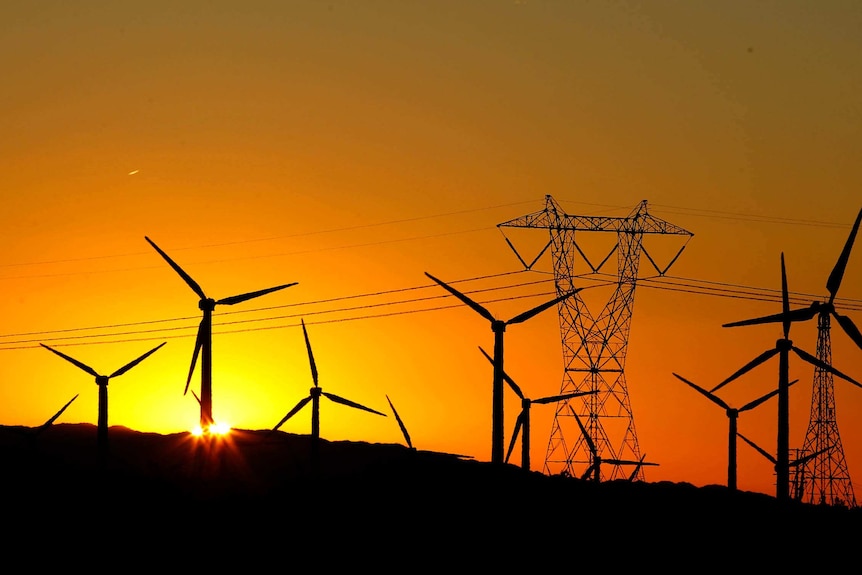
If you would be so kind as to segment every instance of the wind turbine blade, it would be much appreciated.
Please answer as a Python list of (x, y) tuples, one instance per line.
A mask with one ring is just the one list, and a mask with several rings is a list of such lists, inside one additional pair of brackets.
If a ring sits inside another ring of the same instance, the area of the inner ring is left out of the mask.
[(234, 296), (227, 297), (216, 301), (216, 304), (221, 305), (232, 305), (265, 295), (277, 291), (299, 284), (297, 282), (293, 282), (291, 283), (282, 285)]
[(630, 482), (634, 481), (635, 478), (642, 467), (643, 462), (645, 458), (645, 453), (641, 458), (639, 462), (634, 468), (634, 469), (630, 475), (629, 474), (628, 481)]
[(294, 415), (298, 412), (312, 399), (311, 396), (307, 396), (298, 402), (284, 417), (271, 431), (275, 431)]
[(577, 397), (581, 396), (594, 394), (598, 393), (598, 390), (590, 390), (592, 391), (575, 392), (531, 400), (531, 403), (536, 404), (545, 404), (552, 403)]
[(388, 396), (386, 395), (387, 400), (394, 415), (403, 435), (406, 442), (409, 448), (413, 448), (413, 446), (408, 432), (403, 422), (394, 406)]
[(152, 354), (168, 342), (164, 342), (157, 346), (136, 359), (117, 370), (108, 377), (111, 378), (121, 375), (139, 363)]
[(774, 314), (766, 316), (723, 324), (723, 327), (732, 327), (783, 322), (787, 320), (791, 322), (811, 320), (817, 314), (819, 306), (813, 303), (811, 306), (790, 311), (786, 314)]
[(737, 431), (737, 435), (771, 462), (774, 464), (777, 464), (776, 458), (761, 448), (753, 442)]
[(440, 285), (449, 292), (478, 313), (487, 319), (492, 322), (497, 321), (488, 310), (465, 295), (425, 271), (425, 275)]
[(589, 435), (586, 429), (583, 425), (580, 419), (577, 415), (573, 408), (569, 404), (569, 408), (576, 421), (591, 452), (594, 458), (597, 456), (597, 450), (595, 445)]
[(318, 373), (312, 350), (306, 328), (304, 323), (304, 319), (301, 319), (301, 323), (305, 342), (309, 359), (311, 372), (314, 386), (318, 388)]
[(347, 406), (367, 411), (368, 412), (380, 415), (385, 417), (386, 415), (383, 413), (354, 402), (333, 394), (321, 391), (321, 394), (333, 401)]
[(48, 346), (44, 344), (39, 344), (41, 345), (50, 351), (70, 362), (94, 377), (98, 377), (99, 375), (95, 370), (83, 363)]
[(729, 405), (720, 398), (714, 395), (708, 391), (702, 388), (690, 381), (675, 373), (673, 375), (703, 395), (708, 399), (714, 403), (725, 409), (730, 409)]
[(862, 334), (851, 319), (847, 316), (839, 314), (833, 310), (831, 314), (835, 317), (839, 324), (845, 332), (854, 342), (862, 350)]
[(732, 375), (709, 391), (712, 393), (734, 380), (748, 371), (770, 359), (770, 358), (779, 353), (780, 350), (776, 347), (761, 354), (740, 369)]
[(594, 463), (587, 467), (586, 471), (582, 474), (581, 478), (582, 480), (586, 480), (592, 473), (595, 467), (595, 463)]
[[(780, 390), (777, 388), (770, 392), (746, 404), (742, 407), (737, 410), (738, 414), (739, 413), (755, 408), (772, 397), (779, 393)], [(789, 387), (795, 384), (798, 380), (798, 379), (789, 383), (788, 386)]]
[(660, 464), (635, 460), (609, 459), (602, 459), (602, 463), (606, 463), (616, 465), (625, 465), (648, 466), (657, 466)]
[(505, 462), (508, 463), (512, 452), (515, 446), (517, 438), (520, 432), (523, 422), (523, 418), (524, 414), (523, 409), (517, 418), (516, 423), (510, 443), (508, 449), (505, 459)]
[(192, 389), (192, 394), (193, 396), (197, 401), (200, 406), (201, 402), (201, 401), (197, 394)]
[(862, 388), (862, 384), (861, 384), (852, 378), (844, 374), (827, 363), (826, 363), (814, 356), (792, 345), (791, 349), (801, 358), (815, 366), (827, 371), (850, 382), (858, 387)]
[(201, 287), (175, 262), (151, 240), (145, 236), (146, 240), (167, 262), (181, 277), (198, 296), (202, 299), (206, 298), (205, 294)]
[(826, 285), (827, 289), (830, 293), (830, 304), (834, 301), (845, 271), (853, 244), (862, 220), (862, 210), (861, 208), (841, 253), (827, 281)]
[(75, 400), (79, 396), (76, 394), (73, 398), (66, 403), (63, 407), (44, 423), (38, 428), (37, 433), (39, 433), (51, 425)]
[(199, 326), (192, 358), (183, 395), (187, 394), (190, 383), (196, 364), (197, 359), (203, 344), (204, 336), (204, 320), (202, 320)]
[(782, 251), (781, 256), (782, 290), (782, 313), (784, 317), (783, 322), (783, 329), (784, 339), (787, 339), (789, 335), (790, 324), (789, 315), (790, 310), (789, 307), (789, 297), (787, 283), (786, 270), (785, 265), (784, 254)]
[(545, 310), (572, 296), (584, 288), (578, 288), (554, 299), (516, 316), (505, 323), (508, 325), (515, 324), (523, 322), (531, 318)]
[[(516, 394), (520, 399), (524, 399), (525, 397), (519, 387), (509, 375), (504, 371), (503, 374), (503, 378), (510, 387)], [(480, 346), (479, 345), (479, 349), (492, 365), (495, 363), (492, 357)]]
[(817, 456), (830, 450), (833, 446), (831, 445), (827, 447), (797, 459), (789, 462), (789, 466), (797, 466), (803, 464)]

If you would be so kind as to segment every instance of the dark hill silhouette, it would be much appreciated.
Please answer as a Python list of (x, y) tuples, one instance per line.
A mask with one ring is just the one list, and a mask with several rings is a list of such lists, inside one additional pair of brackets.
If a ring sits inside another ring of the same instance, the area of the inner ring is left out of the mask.
[[(734, 559), (691, 555), (732, 548), (735, 558), (746, 552), (755, 565), (799, 565), (792, 557), (798, 545), (830, 544), (829, 560), (853, 549), (839, 543), (862, 532), (862, 514), (859, 510), (812, 506), (794, 502), (781, 503), (766, 494), (729, 490), (724, 486), (696, 487), (688, 483), (611, 481), (600, 484), (562, 476), (548, 476), (512, 465), (481, 462), (450, 454), (410, 449), (402, 445), (320, 440), (319, 469), (312, 468), (310, 436), (235, 429), (227, 439), (199, 440), (186, 433), (161, 435), (112, 426), (109, 458), (100, 463), (93, 424), (58, 424), (34, 438), (22, 427), (0, 426), (3, 472), (0, 476), (4, 525), (17, 527), (4, 541), (14, 553), (16, 537), (25, 542), (35, 533), (54, 542), (89, 544), (108, 542), (142, 560), (173, 560), (220, 567), (223, 561), (248, 560), (245, 571), (256, 571), (255, 562), (313, 550), (329, 562), (346, 561), (347, 550), (360, 550), (369, 566), (392, 554), (410, 556), (411, 565), (516, 566), (563, 568), (571, 564), (620, 566), (652, 559), (664, 566), (734, 564)], [(212, 552), (199, 552), (204, 543)]]

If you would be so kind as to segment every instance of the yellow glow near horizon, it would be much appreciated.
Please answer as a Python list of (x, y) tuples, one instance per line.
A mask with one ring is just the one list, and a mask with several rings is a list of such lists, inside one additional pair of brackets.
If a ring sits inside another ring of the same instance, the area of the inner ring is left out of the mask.
[(229, 434), (231, 430), (231, 426), (229, 424), (222, 422), (214, 422), (205, 432), (200, 425), (196, 425), (190, 432), (196, 437), (200, 437), (206, 434), (213, 436), (225, 436)]

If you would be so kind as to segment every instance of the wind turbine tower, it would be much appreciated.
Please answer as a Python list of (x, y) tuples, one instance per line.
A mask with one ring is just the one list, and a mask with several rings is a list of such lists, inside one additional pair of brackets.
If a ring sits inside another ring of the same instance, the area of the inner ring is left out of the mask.
[[(615, 252), (617, 265), (615, 288), (604, 308), (596, 314), (589, 310), (581, 294), (577, 293), (558, 304), (564, 369), (560, 393), (593, 392), (581, 399), (561, 401), (557, 406), (544, 463), (544, 472), (550, 474), (562, 472), (581, 476), (573, 467), (576, 463), (586, 469), (593, 466), (593, 454), (585, 437), (577, 426), (569, 406), (586, 419), (586, 427), (597, 456), (604, 460), (641, 459), (625, 373), (625, 365), (640, 258), (644, 254), (660, 276), (664, 275), (679, 256), (693, 233), (650, 215), (644, 199), (627, 217), (576, 216), (567, 214), (551, 196), (547, 194), (543, 210), (498, 224), (498, 228), (546, 228), (550, 239), (540, 254), (528, 265), (510, 241), (506, 240), (526, 269), (530, 269), (547, 249), (551, 247), (556, 291), (560, 295), (572, 292), (577, 274), (576, 265), (582, 259), (589, 269), (588, 273), (597, 274)], [(661, 269), (643, 246), (643, 239), (646, 234), (677, 235), (686, 237), (685, 242), (667, 266)], [(616, 234), (616, 244), (600, 264), (594, 266), (578, 244), (576, 232), (603, 232)], [(603, 481), (629, 477), (620, 465), (602, 465)], [(643, 472), (640, 468), (635, 479), (643, 480)]]

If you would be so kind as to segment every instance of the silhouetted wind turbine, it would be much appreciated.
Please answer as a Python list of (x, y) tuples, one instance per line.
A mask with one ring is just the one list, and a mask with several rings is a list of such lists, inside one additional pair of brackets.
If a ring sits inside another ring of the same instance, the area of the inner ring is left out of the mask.
[(781, 321), (783, 325), (783, 337), (776, 341), (775, 347), (762, 353), (711, 390), (713, 392), (776, 355), (779, 355), (778, 406), (777, 458), (776, 475), (777, 500), (786, 500), (789, 496), (789, 355), (791, 351), (807, 362), (842, 378), (859, 387), (862, 385), (833, 367), (805, 351), (797, 348), (789, 338), (789, 331), (793, 317), (790, 311), (784, 255), (782, 252), (781, 258), (782, 292), (782, 314), (765, 318), (757, 318), (724, 324), (723, 328)]
[[(777, 474), (779, 464), (779, 460), (737, 431), (737, 435), (772, 463)], [(792, 460), (788, 460), (788, 466), (791, 467), (802, 465), (811, 459), (833, 448), (829, 446), (825, 448), (799, 458)]]
[[(523, 428), (521, 447), (521, 467), (530, 471), (530, 409), (532, 404), (549, 404), (585, 395), (598, 393), (598, 390), (575, 392), (536, 399), (526, 398), (520, 388), (504, 370), (503, 376), (504, 380), (521, 400), (522, 408), (517, 418), (513, 433), (505, 459), (505, 463), (508, 463), (519, 434)], [(493, 364), (493, 358), (480, 346), (480, 350), (487, 359)]]
[[(110, 379), (121, 375), (142, 361), (164, 345), (165, 341), (154, 348), (120, 368), (108, 376), (98, 374), (93, 368), (71, 357), (44, 344), (39, 344), (47, 349), (57, 355), (70, 362), (89, 374), (95, 377), (95, 381), (99, 388), (97, 437), (100, 448), (106, 447), (108, 436), (108, 392), (107, 387)], [(57, 415), (62, 414), (62, 409)]]
[[(758, 406), (777, 394), (779, 390), (776, 389), (750, 402), (739, 408), (732, 408), (720, 398), (690, 381), (675, 373), (673, 375), (703, 395), (708, 399), (726, 410), (726, 413), (729, 420), (728, 441), (728, 473), (727, 486), (732, 491), (737, 490), (737, 460), (736, 453), (737, 419), (739, 414), (752, 409)], [(799, 380), (795, 380), (789, 383), (788, 387), (796, 383)]]
[(299, 411), (310, 401), (312, 402), (312, 416), (311, 425), (312, 445), (315, 455), (319, 439), (319, 413), (320, 395), (324, 396), (337, 403), (386, 417), (385, 414), (334, 394), (325, 392), (318, 386), (318, 373), (304, 321), (301, 321), (303, 332), (311, 369), (312, 378), (314, 386), (310, 390), (310, 394), (298, 402), (272, 430), (274, 432)]
[(603, 459), (599, 454), (598, 451), (589, 434), (577, 415), (573, 408), (569, 404), (569, 408), (577, 423), (584, 437), (592, 456), (592, 462), (582, 475), (580, 479), (586, 479), (592, 474), (594, 482), (598, 483), (601, 481), (600, 468), (603, 462), (618, 466), (625, 465), (634, 465), (635, 469), (629, 477), (629, 481), (633, 481), (642, 466), (658, 466), (658, 463), (644, 462), (646, 453), (641, 456), (640, 460)]
[(415, 449), (413, 445), (407, 429), (394, 406), (391, 401), (387, 394), (386, 396), (387, 400), (399, 426), (406, 443), (409, 449), (413, 450)]
[(770, 315), (725, 325), (728, 327), (738, 325), (750, 325), (768, 323), (807, 321), (817, 316), (833, 316), (848, 336), (862, 349), (862, 334), (850, 318), (840, 314), (836, 311), (834, 301), (843, 278), (850, 255), (862, 218), (862, 211), (861, 209), (854, 223), (840, 255), (827, 280), (826, 285), (829, 296), (828, 301), (813, 301), (809, 307), (792, 310), (786, 309), (783, 313)]
[(494, 334), (494, 368), (492, 398), (492, 453), (491, 459), (493, 463), (504, 463), (503, 376), (503, 352), (504, 334), (507, 326), (523, 322), (548, 309), (578, 292), (583, 288), (576, 289), (518, 315), (506, 321), (497, 319), (485, 308), (462, 293), (426, 272), (427, 276), (482, 316), (490, 321), (492, 330)]
[(233, 305), (295, 285), (299, 282), (291, 283), (221, 299), (217, 300), (207, 297), (200, 286), (176, 263), (149, 238), (145, 237), (147, 241), (167, 262), (199, 297), (199, 308), (203, 313), (203, 317), (200, 323), (190, 368), (184, 392), (186, 394), (191, 380), (198, 356), (201, 355), (201, 391), (200, 404), (201, 408), (200, 423), (201, 428), (205, 431), (214, 423), (212, 412), (212, 314), (216, 305)]

